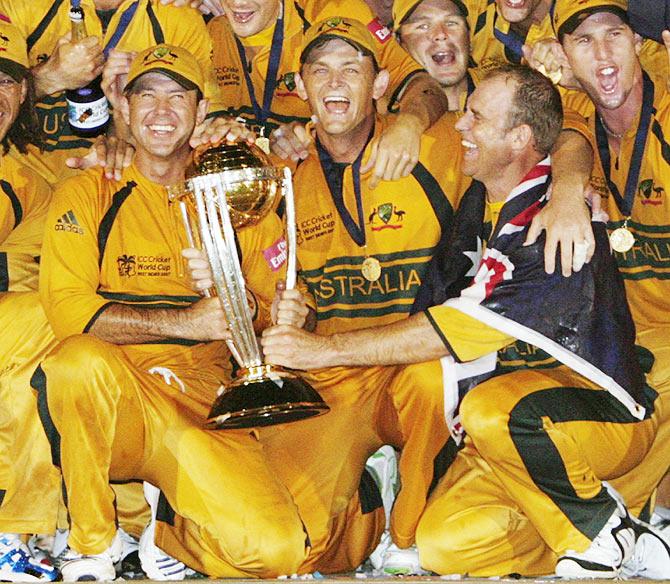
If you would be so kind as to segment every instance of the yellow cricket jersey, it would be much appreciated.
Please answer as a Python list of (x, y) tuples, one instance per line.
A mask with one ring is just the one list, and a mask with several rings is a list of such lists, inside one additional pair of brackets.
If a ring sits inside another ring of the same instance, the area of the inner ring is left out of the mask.
[[(99, 37), (104, 48), (121, 33), (116, 49), (124, 51), (139, 51), (163, 42), (186, 48), (195, 56), (205, 71), (211, 71), (211, 42), (201, 15), (197, 10), (187, 7), (164, 6), (159, 0), (124, 0), (116, 10), (104, 34), (93, 0), (81, 0), (88, 33)], [(73, 173), (65, 165), (66, 158), (79, 155), (90, 146), (91, 141), (73, 135), (67, 120), (67, 108), (64, 92), (41, 98), (37, 105), (37, 111), (42, 128), (47, 138), (46, 150), (43, 154), (32, 148), (29, 155), (21, 158), (52, 183)], [(0, 0), (0, 11), (9, 17), (27, 39), (30, 66), (33, 67), (47, 60), (56, 47), (58, 39), (70, 31), (69, 2), (61, 0), (31, 0), (27, 2), (17, 2), (13, 0)], [(210, 109), (218, 109), (218, 90), (212, 76), (207, 85), (206, 94), (215, 104)]]
[[(510, 30), (510, 23), (499, 14), (494, 0), (463, 0), (468, 9), (468, 23), (470, 28), (471, 48), (471, 55), (476, 65), (484, 70), (492, 69), (496, 64), (501, 62), (520, 63), (522, 58), (521, 47), (525, 44), (531, 46), (538, 41), (547, 38), (556, 38), (551, 21), (551, 13), (547, 14), (541, 22), (533, 23), (524, 37)], [(664, 46), (657, 42), (648, 39), (643, 42), (640, 58), (646, 69), (660, 75), (668, 75), (668, 59)]]
[[(420, 162), (410, 176), (396, 181), (383, 181), (372, 191), (367, 185), (372, 172), (359, 174), (353, 170), (356, 165), (338, 165), (324, 155), (324, 150), (313, 145), (311, 155), (299, 166), (295, 176), (298, 252), (301, 274), (317, 303), (317, 333), (330, 334), (390, 323), (408, 316), (434, 248), (444, 231), (450, 229), (452, 216), (468, 181), (460, 172), (461, 155), (460, 138), (454, 128), (455, 114), (447, 114), (422, 137)], [(355, 222), (364, 225), (364, 245), (354, 239), (338, 209), (336, 198), (340, 200)], [(381, 276), (375, 281), (367, 281), (361, 270), (366, 257), (375, 257), (381, 263)], [(356, 187), (360, 175), (360, 214), (357, 206)], [(378, 118), (374, 135), (381, 133), (383, 120)]]
[[(344, 16), (364, 22), (375, 38), (382, 46), (381, 67), (390, 70), (391, 79), (389, 92), (393, 95), (389, 101), (391, 106), (412, 75), (422, 69), (399, 45), (389, 30), (380, 24), (366, 4), (361, 0), (283, 0), (283, 41), (276, 79), (271, 88), (273, 93), (268, 113), (266, 133), (278, 123), (309, 120), (311, 113), (309, 105), (298, 96), (295, 83), (295, 74), (299, 72), (300, 64), (299, 58), (304, 32), (311, 24), (329, 16)], [(213, 59), (216, 76), (223, 102), (233, 115), (241, 115), (255, 124), (262, 122), (255, 113), (246, 83), (243, 66), (235, 36), (225, 16), (214, 18), (208, 25), (214, 48)], [(257, 103), (262, 107), (264, 102), (266, 81), (271, 52), (270, 39), (268, 45), (263, 47), (253, 59), (249, 73)]]
[(520, 63), (522, 58), (521, 47), (525, 44), (531, 45), (539, 40), (554, 36), (549, 13), (541, 22), (532, 24), (525, 37), (520, 36), (510, 29), (510, 23), (499, 14), (494, 0), (463, 0), (468, 9), (468, 23), (470, 28), (471, 48), (471, 57), (478, 67), (484, 70), (492, 69), (499, 62)]
[[(635, 237), (635, 244), (629, 252), (614, 252), (625, 282), (627, 296), (637, 329), (655, 328), (663, 322), (667, 323), (670, 313), (670, 296), (666, 282), (670, 275), (670, 150), (667, 138), (670, 125), (670, 97), (662, 80), (651, 78), (654, 89), (653, 107), (654, 111), (644, 151), (640, 173), (635, 188), (635, 195), (628, 227)], [(590, 132), (587, 136), (591, 140), (596, 157), (591, 184), (602, 197), (603, 207), (609, 216), (608, 227), (610, 231), (622, 225), (625, 218), (608, 187), (595, 136), (595, 108), (592, 102), (581, 93), (572, 92), (564, 98), (567, 105), (580, 112), (587, 120)], [(620, 154), (609, 148), (611, 180), (623, 195), (629, 172), (638, 123), (636, 121), (623, 137)]]
[[(126, 303), (138, 306), (187, 306), (200, 298), (193, 292), (180, 250), (188, 246), (184, 230), (176, 211), (168, 202), (167, 189), (146, 179), (134, 165), (125, 170), (120, 181), (108, 180), (99, 169), (91, 170), (64, 181), (55, 192), (46, 223), (43, 251), (43, 265), (40, 275), (40, 292), (47, 316), (57, 337), (62, 338), (87, 331), (109, 303)], [(285, 260), (281, 221), (275, 213), (270, 213), (255, 226), (239, 229), (238, 239), (242, 268), (248, 288), (252, 291), (259, 306), (259, 318), (266, 324), (268, 310), (274, 296), (276, 279), (283, 276)]]
[(32, 170), (8, 156), (1, 156), (0, 161), (0, 292), (37, 290), (41, 246), (45, 220), (51, 196), (51, 190), (48, 184)]

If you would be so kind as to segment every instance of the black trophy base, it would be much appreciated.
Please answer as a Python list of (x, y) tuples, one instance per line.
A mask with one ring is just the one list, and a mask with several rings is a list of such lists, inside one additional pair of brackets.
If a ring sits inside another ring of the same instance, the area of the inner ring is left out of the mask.
[(235, 429), (268, 426), (292, 422), (320, 415), (329, 411), (329, 407), (312, 387), (299, 377), (291, 376), (253, 378), (245, 377), (238, 379), (215, 400), (205, 425), (209, 429)]

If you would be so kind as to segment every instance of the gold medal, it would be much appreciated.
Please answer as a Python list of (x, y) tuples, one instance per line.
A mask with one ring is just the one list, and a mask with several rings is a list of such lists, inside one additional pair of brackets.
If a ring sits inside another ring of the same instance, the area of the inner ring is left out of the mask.
[(373, 257), (366, 257), (362, 264), (361, 269), (362, 274), (367, 281), (374, 282), (380, 278), (382, 269), (379, 260)]
[(611, 246), (613, 250), (620, 253), (624, 253), (628, 251), (633, 247), (635, 240), (634, 236), (627, 228), (624, 223), (624, 226), (616, 229), (609, 236)]

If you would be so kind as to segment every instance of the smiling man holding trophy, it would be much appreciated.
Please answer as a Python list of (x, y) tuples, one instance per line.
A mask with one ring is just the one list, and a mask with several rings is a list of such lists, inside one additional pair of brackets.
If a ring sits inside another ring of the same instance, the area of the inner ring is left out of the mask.
[[(267, 464), (257, 432), (243, 429), (220, 433), (203, 428), (218, 390), (231, 380), (230, 355), (225, 343), (254, 333), (233, 321), (239, 317), (258, 332), (268, 325), (277, 281), (285, 278), (285, 248), (282, 224), (275, 212), (269, 212), (227, 240), (240, 253), (225, 260), (239, 265), (235, 278), (244, 285), (232, 298), (233, 303), (250, 302), (253, 310), (223, 311), (230, 298), (200, 297), (193, 294), (180, 252), (191, 244), (169, 200), (167, 186), (183, 181), (192, 155), (190, 140), (194, 126), (206, 116), (207, 102), (202, 99), (203, 73), (194, 57), (182, 48), (164, 45), (147, 49), (135, 58), (128, 77), (121, 109), (138, 146), (135, 160), (119, 181), (106, 179), (103, 172), (93, 169), (66, 181), (56, 195), (47, 221), (40, 292), (50, 323), (61, 342), (36, 371), (31, 384), (38, 390), (41, 414), (56, 462), (62, 469), (71, 523), (68, 552), (61, 568), (65, 579), (113, 579), (119, 544), (116, 534), (114, 500), (109, 480), (144, 479), (161, 489), (155, 540), (162, 549), (193, 568), (215, 577), (272, 577), (296, 572), (309, 553), (309, 541), (290, 493)], [(197, 165), (209, 156), (195, 157), (195, 177), (206, 176)], [(315, 413), (326, 408), (316, 397)], [(231, 135), (242, 131), (231, 126)]]

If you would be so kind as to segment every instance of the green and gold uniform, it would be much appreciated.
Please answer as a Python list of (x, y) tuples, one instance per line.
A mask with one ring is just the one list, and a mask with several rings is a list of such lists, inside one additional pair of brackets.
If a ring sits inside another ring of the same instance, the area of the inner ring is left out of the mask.
[(0, 350), (2, 366), (0, 370), (0, 521), (0, 532), (19, 533), (52, 533), (55, 529), (58, 509), (60, 476), (51, 463), (49, 446), (38, 417), (35, 396), (30, 387), (30, 377), (41, 357), (56, 344), (42, 308), (37, 291), (40, 249), (51, 191), (47, 183), (34, 172), (6, 155), (0, 158), (0, 298), (0, 323), (3, 333)]
[[(670, 424), (667, 420), (670, 410), (670, 297), (667, 279), (670, 272), (670, 201), (667, 194), (670, 187), (670, 151), (667, 140), (670, 121), (670, 97), (663, 81), (656, 77), (649, 77), (653, 91), (653, 110), (648, 134), (644, 146), (639, 176), (634, 188), (634, 198), (627, 226), (636, 238), (632, 249), (626, 252), (614, 252), (625, 283), (627, 297), (636, 326), (637, 344), (653, 354), (653, 366), (648, 376), (650, 383), (660, 394), (655, 415), (659, 421), (658, 435), (654, 446), (640, 466), (630, 473), (612, 483), (622, 494), (632, 512), (639, 513), (668, 469), (670, 458)], [(591, 139), (596, 157), (591, 183), (602, 198), (603, 207), (609, 216), (608, 227), (610, 231), (622, 226), (627, 216), (622, 212), (608, 186), (604, 164), (596, 138), (596, 119), (595, 106), (583, 93), (572, 93), (565, 97), (565, 103), (587, 118), (589, 129), (587, 136)], [(623, 196), (632, 162), (635, 139), (639, 124), (639, 119), (622, 138), (620, 153), (607, 148), (611, 162), (609, 172), (611, 180)]]
[(0, 292), (20, 292), (37, 290), (40, 252), (45, 219), (51, 195), (51, 190), (45, 181), (24, 165), (9, 157), (3, 156), (0, 161)]
[[(211, 43), (201, 16), (197, 10), (187, 7), (178, 8), (163, 5), (159, 0), (124, 0), (115, 11), (104, 32), (101, 18), (97, 14), (93, 0), (82, 0), (88, 35), (99, 36), (103, 47), (112, 46), (121, 51), (141, 51), (156, 44), (167, 43), (185, 48), (195, 56), (204, 71), (211, 71)], [(74, 173), (65, 163), (67, 157), (80, 156), (89, 148), (91, 141), (74, 135), (68, 123), (67, 108), (64, 91), (56, 94), (43, 97), (37, 104), (37, 113), (47, 140), (44, 154), (32, 148), (26, 156), (14, 153), (53, 184)], [(70, 32), (69, 3), (61, 0), (35, 0), (28, 3), (0, 0), (0, 11), (7, 15), (27, 40), (30, 66), (34, 67), (46, 61), (56, 48), (58, 39)], [(212, 77), (207, 86), (206, 97), (218, 102), (218, 91)]]
[[(468, 9), (468, 22), (470, 29), (472, 58), (479, 68), (487, 70), (493, 67), (499, 62), (521, 63), (523, 56), (521, 47), (525, 44), (531, 46), (542, 39), (555, 38), (550, 12), (539, 22), (533, 22), (524, 37), (511, 29), (510, 23), (503, 18), (497, 8), (495, 0), (463, 0)], [(641, 56), (641, 60), (650, 71), (655, 71), (659, 74), (667, 75), (667, 56), (664, 47), (660, 44), (651, 40), (644, 40)]]
[[(373, 191), (367, 186), (371, 173), (359, 173), (361, 159), (348, 165), (334, 163), (322, 146), (313, 146), (309, 157), (299, 166), (295, 176), (298, 253), (302, 276), (317, 302), (317, 334), (331, 334), (390, 323), (407, 317), (434, 249), (441, 236), (450, 231), (452, 215), (461, 195), (460, 138), (454, 128), (455, 114), (447, 114), (422, 137), (420, 160), (411, 175), (396, 181), (380, 183)], [(433, 479), (433, 466), (449, 436), (444, 417), (442, 377), (439, 361), (403, 367), (328, 368), (305, 375), (330, 406), (330, 414), (288, 427), (267, 440), (269, 456), (276, 461), (277, 472), (293, 477), (300, 472), (309, 477), (309, 488), (302, 496), (311, 496), (316, 484), (320, 505), (313, 504), (304, 519), (314, 546), (319, 544), (312, 524), (318, 524), (322, 533), (328, 516), (339, 514), (354, 494), (367, 458), (384, 443), (403, 449), (400, 461), (402, 487), (393, 509), (391, 528), (395, 543), (403, 547), (410, 546)], [(361, 269), (367, 257), (380, 262), (381, 273), (377, 281), (366, 280)], [(290, 459), (289, 444), (320, 444), (319, 450), (302, 453), (298, 461)], [(382, 132), (383, 122), (378, 118), (373, 136)], [(358, 228), (345, 224), (347, 214)], [(284, 481), (291, 486), (295, 478)], [(322, 570), (318, 563), (309, 566)]]
[[(466, 435), (459, 448), (453, 445), (454, 460), (431, 496), (417, 530), (417, 543), (423, 567), (444, 574), (459, 573), (474, 576), (497, 576), (513, 573), (528, 575), (553, 574), (557, 558), (568, 550), (585, 551), (614, 510), (616, 503), (608, 496), (602, 481), (623, 475), (641, 461), (655, 437), (656, 421), (652, 415), (640, 421), (613, 395), (539, 349), (528, 351), (510, 334), (494, 328), (453, 306), (440, 305), (429, 308), (425, 313), (457, 362), (469, 362), (498, 351), (495, 374), (469, 391), (462, 400), (458, 413)], [(486, 204), (485, 222), (494, 225), (502, 203)], [(528, 353), (528, 359), (519, 358), (522, 352)]]
[[(268, 123), (264, 130), (266, 137), (276, 124), (296, 121), (307, 122), (311, 114), (309, 105), (298, 96), (295, 83), (295, 74), (301, 69), (299, 60), (305, 30), (312, 24), (330, 16), (344, 16), (358, 20), (366, 25), (380, 45), (380, 67), (388, 69), (391, 75), (390, 88), (391, 97), (389, 101), (391, 108), (411, 77), (422, 69), (398, 44), (389, 30), (380, 24), (366, 4), (360, 0), (283, 0), (283, 27), (275, 34), (276, 25), (271, 29), (245, 39), (237, 39), (225, 16), (216, 17), (208, 25), (214, 48), (213, 57), (215, 71), (223, 102), (233, 115), (240, 115), (256, 124)], [(262, 47), (252, 60), (249, 75), (258, 107), (261, 111), (255, 111), (248, 89), (237, 42)], [(275, 82), (266, 89), (274, 91), (267, 111), (263, 106), (267, 100), (265, 95), (270, 61), (274, 51), (279, 53)]]
[(511, 24), (499, 14), (495, 0), (463, 0), (468, 10), (468, 23), (470, 31), (471, 45), (471, 57), (478, 67), (484, 70), (494, 67), (496, 63), (520, 63), (523, 56), (521, 50), (523, 44), (531, 45), (544, 38), (555, 37), (549, 13), (541, 22), (534, 22), (524, 37), (511, 30)]
[[(57, 191), (48, 216), (43, 250), (44, 264), (40, 277), (40, 293), (49, 320), (61, 343), (42, 363), (32, 379), (56, 464), (61, 465), (71, 521), (70, 545), (83, 553), (99, 553), (109, 545), (115, 533), (114, 497), (108, 480), (142, 479), (158, 486), (163, 494), (156, 536), (156, 545), (198, 570), (217, 577), (270, 576), (295, 572), (307, 555), (306, 534), (293, 499), (267, 461), (255, 431), (213, 432), (201, 427), (219, 388), (230, 376), (229, 354), (223, 342), (193, 342), (176, 338), (145, 344), (115, 345), (85, 333), (111, 304), (186, 309), (199, 298), (193, 295), (180, 253), (187, 243), (176, 214), (169, 208), (166, 188), (149, 181), (133, 165), (124, 171), (121, 181), (108, 181), (98, 169), (66, 180)], [(242, 230), (237, 235), (247, 287), (255, 294), (258, 327), (264, 328), (278, 277), (283, 277), (280, 240), (282, 232), (280, 219), (272, 212), (255, 227)]]

